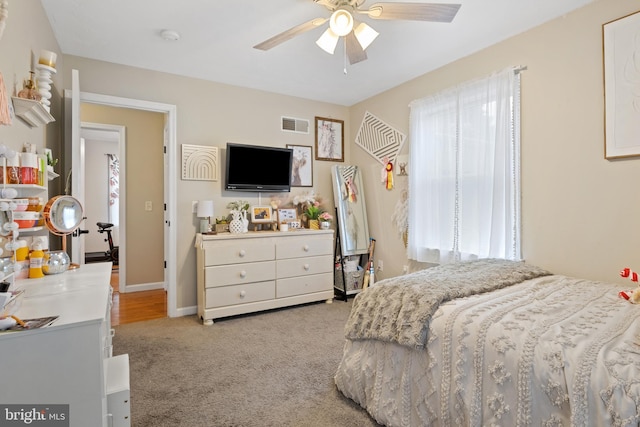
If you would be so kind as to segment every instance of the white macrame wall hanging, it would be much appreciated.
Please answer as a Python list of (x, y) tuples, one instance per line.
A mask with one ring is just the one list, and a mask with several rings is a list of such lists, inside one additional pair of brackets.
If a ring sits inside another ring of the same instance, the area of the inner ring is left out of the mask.
[(406, 135), (387, 124), (374, 115), (367, 111), (364, 117), (359, 130), (357, 134), (355, 142), (379, 162), (384, 165), (386, 159), (394, 163), (406, 139)]
[(220, 170), (219, 151), (217, 147), (190, 145), (186, 144), (182, 144), (182, 180), (189, 180), (212, 181), (219, 181)]

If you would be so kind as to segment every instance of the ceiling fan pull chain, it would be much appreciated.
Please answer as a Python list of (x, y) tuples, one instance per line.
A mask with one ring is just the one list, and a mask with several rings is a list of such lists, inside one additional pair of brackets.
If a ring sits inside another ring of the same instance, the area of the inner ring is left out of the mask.
[(344, 75), (347, 75), (347, 59), (346, 38), (343, 37), (344, 44), (344, 48), (343, 50), (344, 54), (343, 59), (344, 57), (344, 62), (343, 71)]

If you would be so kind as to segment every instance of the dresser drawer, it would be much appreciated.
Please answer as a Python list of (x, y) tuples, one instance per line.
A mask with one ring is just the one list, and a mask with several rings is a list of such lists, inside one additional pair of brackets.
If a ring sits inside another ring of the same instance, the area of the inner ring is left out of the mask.
[(204, 262), (205, 266), (225, 265), (227, 264), (253, 262), (271, 260), (275, 259), (275, 246), (272, 239), (239, 239), (235, 240), (209, 241), (203, 243), (204, 253)]
[(333, 236), (330, 234), (324, 234), (316, 237), (314, 236), (304, 236), (283, 238), (276, 241), (276, 253), (278, 259), (282, 259), (331, 254), (333, 253)]
[(243, 304), (274, 299), (275, 297), (275, 281), (269, 281), (265, 282), (251, 283), (246, 284), (208, 288), (206, 291), (206, 308), (215, 308), (233, 305)]
[(332, 273), (321, 273), (312, 275), (282, 279), (277, 280), (277, 288), (276, 297), (281, 298), (330, 290), (333, 290), (333, 277)]
[(209, 267), (205, 267), (205, 286), (206, 288), (261, 281), (275, 280), (276, 276), (276, 265), (275, 261), (268, 261), (266, 262), (257, 262), (242, 264), (237, 264)]
[(277, 278), (283, 278), (315, 274), (327, 272), (331, 272), (332, 262), (332, 255), (321, 255), (321, 256), (301, 258), (295, 258), (280, 260), (277, 261)]

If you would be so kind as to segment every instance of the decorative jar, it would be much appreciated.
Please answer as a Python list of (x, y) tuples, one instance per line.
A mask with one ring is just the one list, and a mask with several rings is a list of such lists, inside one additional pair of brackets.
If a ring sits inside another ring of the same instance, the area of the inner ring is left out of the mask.
[(309, 229), (318, 230), (320, 229), (319, 222), (317, 219), (311, 219), (308, 221), (309, 225)]
[(62, 273), (68, 270), (70, 265), (70, 259), (67, 253), (61, 250), (57, 251), (51, 251), (45, 254), (42, 269), (43, 273), (47, 275), (57, 274)]

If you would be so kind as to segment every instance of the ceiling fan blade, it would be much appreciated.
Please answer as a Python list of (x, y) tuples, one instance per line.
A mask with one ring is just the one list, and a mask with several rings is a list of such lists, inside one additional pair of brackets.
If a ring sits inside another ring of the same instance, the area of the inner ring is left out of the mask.
[(362, 48), (353, 31), (345, 36), (345, 43), (346, 53), (350, 63), (352, 65), (367, 59), (367, 56), (365, 52)]
[(377, 3), (372, 5), (366, 13), (373, 19), (398, 20), (410, 20), (440, 22), (452, 22), (458, 11), (461, 6), (460, 4), (428, 3), (413, 3), (402, 2), (398, 3)]
[(317, 18), (294, 27), (264, 41), (254, 46), (255, 49), (268, 50), (303, 33), (316, 28), (324, 24), (329, 19), (323, 18)]

